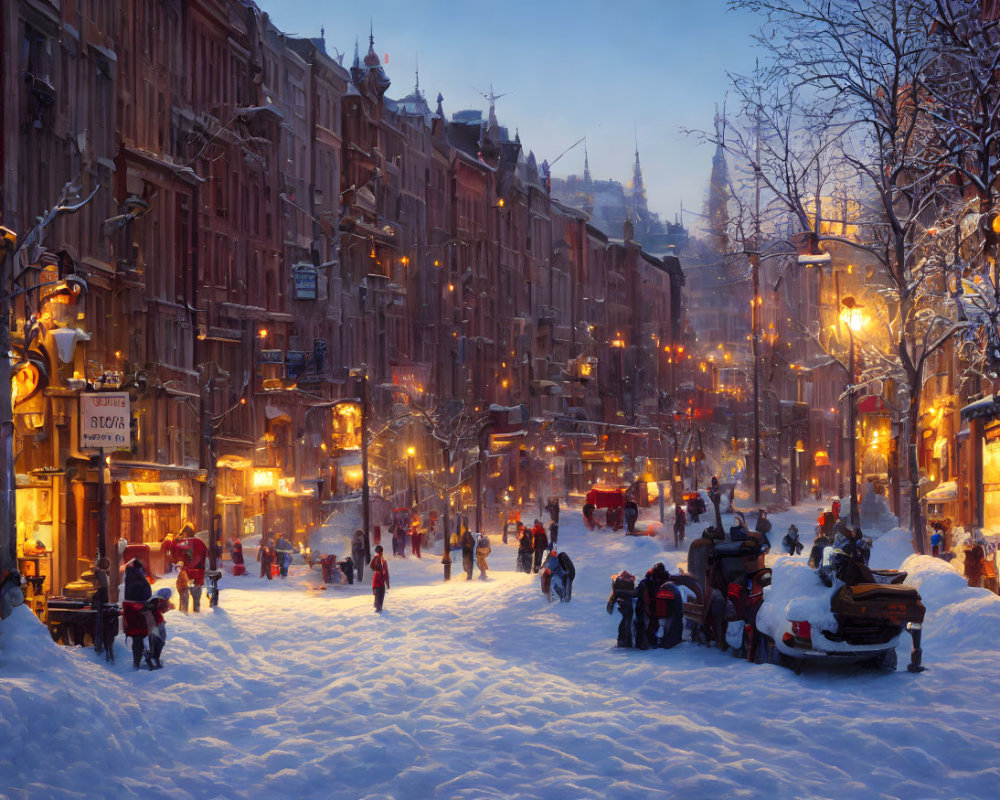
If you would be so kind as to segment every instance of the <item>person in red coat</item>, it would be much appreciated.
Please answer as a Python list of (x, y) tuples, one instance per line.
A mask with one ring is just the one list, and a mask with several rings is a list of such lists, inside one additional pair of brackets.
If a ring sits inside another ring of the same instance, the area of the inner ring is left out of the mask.
[(411, 524), (410, 534), (411, 538), (411, 553), (418, 558), (421, 558), (421, 541), (422, 535), (420, 528), (419, 520), (414, 519)]
[(373, 574), (372, 581), (372, 589), (374, 597), (374, 608), (376, 613), (381, 613), (382, 611), (385, 594), (390, 584), (388, 566), (383, 554), (383, 547), (380, 545), (375, 547), (375, 555), (370, 564), (370, 568)]
[(151, 630), (158, 623), (147, 607), (152, 596), (152, 591), (143, 566), (136, 558), (126, 565), (124, 577), (124, 597), (122, 605), (124, 636), (132, 638), (133, 666), (138, 670), (146, 648), (145, 641)]
[(204, 586), (206, 562), (208, 549), (204, 541), (192, 535), (193, 527), (189, 523), (185, 523), (178, 538), (171, 543), (168, 549), (168, 554), (173, 562), (179, 560), (183, 562), (190, 580), (190, 591), (194, 613), (199, 611), (202, 591)]
[(237, 576), (246, 574), (246, 570), (242, 542), (238, 537), (232, 540), (232, 575)]

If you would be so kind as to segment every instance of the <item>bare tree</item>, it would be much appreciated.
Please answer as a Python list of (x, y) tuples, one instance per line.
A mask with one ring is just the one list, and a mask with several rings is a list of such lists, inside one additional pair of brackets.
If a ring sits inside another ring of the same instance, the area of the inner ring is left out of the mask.
[(921, 81), (938, 60), (931, 41), (933, 17), (927, 0), (736, 0), (732, 5), (760, 13), (766, 18), (758, 41), (767, 54), (772, 79), (808, 90), (811, 109), (834, 109), (842, 122), (837, 139), (839, 169), (847, 171), (861, 191), (861, 223), (857, 237), (820, 235), (820, 241), (834, 241), (868, 254), (880, 267), (869, 279), (868, 295), (886, 336), (881, 347), (876, 340), (864, 344), (871, 352), (865, 368), (866, 381), (891, 379), (898, 385), (909, 500), (909, 522), (918, 553), (924, 549), (919, 491), (920, 476), (917, 454), (917, 424), (928, 359), (966, 323), (959, 320), (943, 289), (936, 244), (927, 232), (938, 215), (942, 181), (949, 171), (946, 153), (935, 136), (928, 108), (930, 101)]

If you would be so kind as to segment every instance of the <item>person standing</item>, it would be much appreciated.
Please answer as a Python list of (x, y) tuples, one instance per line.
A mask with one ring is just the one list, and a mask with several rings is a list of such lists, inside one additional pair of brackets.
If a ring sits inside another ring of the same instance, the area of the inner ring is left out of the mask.
[(185, 614), (188, 612), (189, 598), (189, 577), (183, 562), (179, 561), (176, 565), (178, 569), (178, 574), (176, 580), (176, 587), (178, 594), (179, 609)]
[(359, 582), (363, 580), (363, 575), (365, 562), (364, 551), (364, 533), (362, 529), (357, 529), (352, 536), (351, 543), (351, 556), (356, 572), (356, 580)]
[(476, 541), (471, 532), (466, 528), (463, 532), (461, 542), (463, 568), (466, 574), (466, 579), (471, 581), (472, 575), (476, 545)]
[(422, 534), (420, 528), (420, 524), (418, 519), (414, 518), (411, 524), (410, 532), (411, 544), (411, 554), (416, 556), (417, 558), (421, 558), (421, 540)]
[(533, 552), (532, 533), (523, 523), (519, 521), (517, 537), (518, 544), (517, 557), (517, 571), (531, 574), (532, 552)]
[(283, 578), (287, 577), (289, 568), (293, 557), (294, 549), (292, 545), (282, 532), (275, 544), (275, 550), (280, 576)]
[(146, 607), (152, 596), (152, 591), (143, 566), (136, 558), (126, 565), (124, 577), (124, 596), (122, 608), (123, 616), (123, 631), (126, 637), (132, 637), (133, 669), (139, 669), (145, 650), (145, 640), (150, 631), (152, 619), (147, 614)]
[(546, 533), (541, 521), (536, 519), (532, 529), (532, 545), (534, 553), (532, 572), (536, 574), (540, 571), (544, 553), (549, 545)]
[(477, 565), (480, 571), (480, 580), (486, 580), (488, 567), (487, 559), (491, 552), (491, 544), (489, 538), (484, 532), (480, 532), (477, 537), (476, 546), (476, 557)]
[(233, 576), (240, 576), (246, 574), (246, 569), (242, 541), (238, 538), (232, 539), (232, 572)]
[(256, 559), (261, 565), (259, 577), (264, 578), (271, 579), (271, 567), (274, 557), (274, 551), (270, 544), (271, 540), (273, 536), (273, 532), (268, 532), (262, 536)]
[(372, 588), (374, 599), (374, 609), (376, 613), (382, 613), (385, 594), (390, 585), (388, 566), (383, 554), (383, 547), (379, 544), (375, 549), (375, 555), (371, 561), (370, 568), (372, 571)]

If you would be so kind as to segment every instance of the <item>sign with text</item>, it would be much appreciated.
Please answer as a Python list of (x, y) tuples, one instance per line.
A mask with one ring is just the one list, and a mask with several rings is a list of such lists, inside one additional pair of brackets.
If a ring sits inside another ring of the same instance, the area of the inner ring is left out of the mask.
[(130, 420), (130, 399), (127, 392), (100, 392), (80, 394), (80, 449), (108, 449), (112, 450), (131, 449)]

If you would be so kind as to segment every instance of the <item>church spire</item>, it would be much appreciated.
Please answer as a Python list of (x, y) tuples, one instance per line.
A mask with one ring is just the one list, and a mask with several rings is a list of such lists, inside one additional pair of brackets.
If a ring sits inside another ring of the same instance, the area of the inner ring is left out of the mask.
[(648, 212), (646, 194), (644, 188), (637, 139), (636, 137), (635, 159), (633, 181), (633, 209), (637, 223), (646, 223), (648, 218)]
[(724, 145), (725, 129), (725, 118), (716, 110), (715, 118), (716, 142), (716, 150), (712, 160), (712, 167), (706, 211), (708, 232), (712, 246), (720, 255), (729, 252), (729, 238), (728, 234), (729, 218), (729, 189), (728, 170)]

